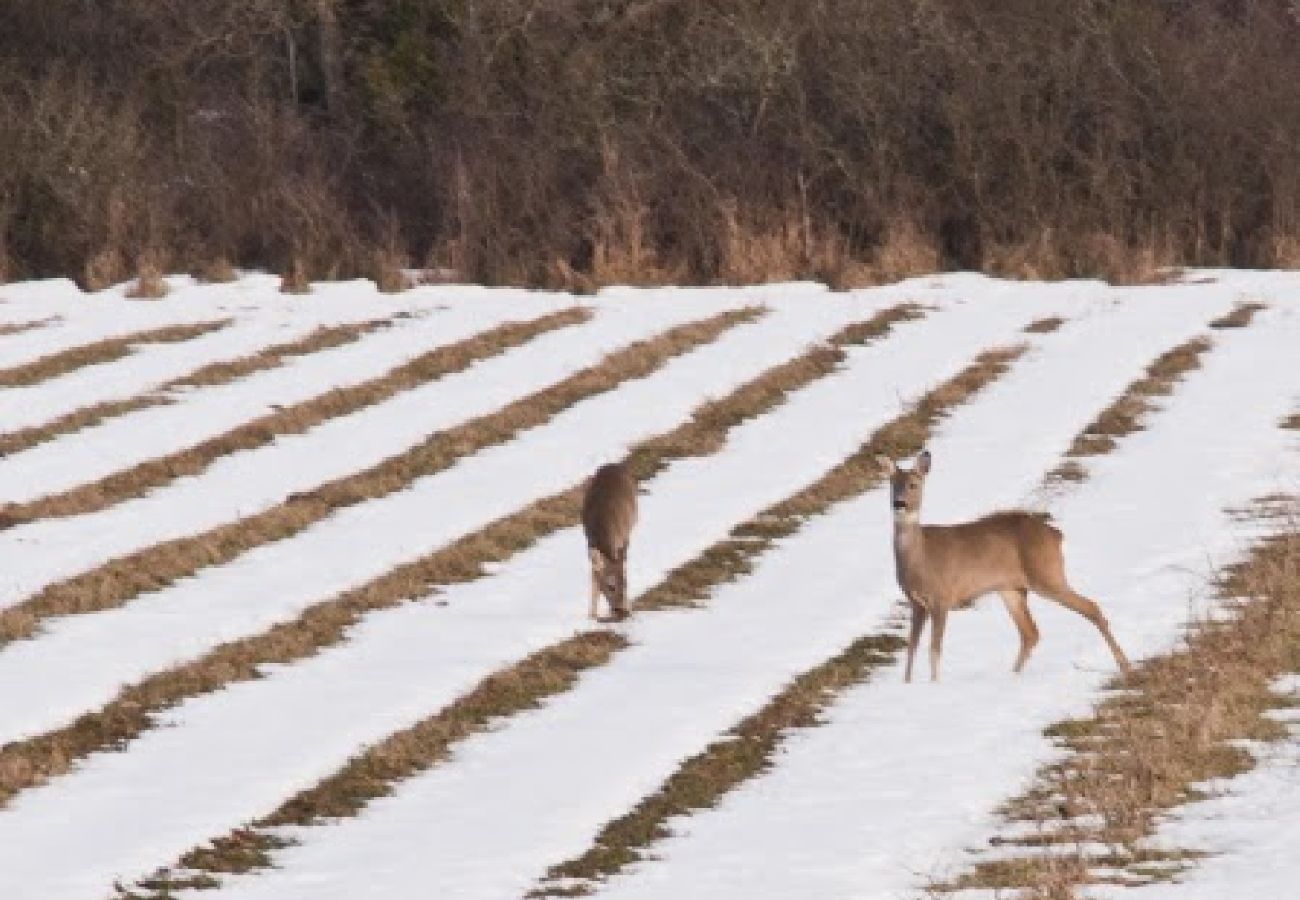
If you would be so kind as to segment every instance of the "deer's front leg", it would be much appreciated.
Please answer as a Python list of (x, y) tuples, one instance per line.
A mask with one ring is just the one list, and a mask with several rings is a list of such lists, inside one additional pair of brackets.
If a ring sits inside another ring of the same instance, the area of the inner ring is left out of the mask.
[(911, 608), (911, 625), (908, 644), (905, 672), (905, 682), (911, 683), (914, 658), (924, 627), (927, 616), (927, 612), (924, 606), (914, 600), (909, 600)]
[(598, 610), (599, 599), (601, 595), (599, 578), (594, 566), (591, 571), (591, 581), (590, 618), (594, 620), (598, 619)]
[(931, 612), (933, 619), (931, 633), (931, 644), (930, 657), (932, 681), (937, 682), (940, 676), (940, 661), (944, 632), (948, 610), (939, 604), (935, 604)]

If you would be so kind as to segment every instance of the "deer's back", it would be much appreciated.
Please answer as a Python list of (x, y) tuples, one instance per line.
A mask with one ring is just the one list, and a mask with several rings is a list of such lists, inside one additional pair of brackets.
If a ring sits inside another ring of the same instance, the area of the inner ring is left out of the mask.
[(1061, 577), (1061, 533), (1049, 523), (1046, 515), (1019, 511), (995, 513), (973, 521), (955, 525), (923, 526), (927, 566), (939, 583), (937, 587), (955, 602), (963, 604), (989, 591), (1011, 589), (1028, 589), (1037, 591)]
[(582, 510), (582, 521), (588, 544), (609, 558), (617, 557), (627, 545), (630, 533), (636, 521), (637, 484), (624, 463), (602, 465), (596, 472), (587, 489)]

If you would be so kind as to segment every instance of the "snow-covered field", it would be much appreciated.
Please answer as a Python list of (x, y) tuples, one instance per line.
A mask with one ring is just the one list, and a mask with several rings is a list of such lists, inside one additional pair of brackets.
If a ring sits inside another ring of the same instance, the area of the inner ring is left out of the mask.
[[(110, 610), (43, 621), (36, 637), (0, 647), (0, 744), (38, 737), (106, 704), (126, 685), (272, 627), (581, 480), (595, 468), (851, 323), (906, 300), (926, 309), (766, 413), (735, 427), (718, 453), (674, 462), (645, 484), (628, 574), (633, 595), (649, 589), (753, 515), (815, 481), (915, 400), (994, 346), (1029, 345), (1010, 370), (936, 426), (925, 520), (952, 521), (1019, 504), (1050, 510), (1066, 534), (1072, 581), (1102, 604), (1120, 641), (1134, 660), (1169, 649), (1192, 612), (1210, 602), (1208, 574), (1239, 555), (1260, 526), (1230, 513), (1262, 494), (1300, 491), (1300, 440), (1278, 422), (1300, 408), (1300, 273), (1206, 271), (1166, 286), (1114, 288), (1093, 281), (1037, 285), (950, 274), (840, 295), (809, 284), (727, 289), (608, 290), (592, 298), (450, 286), (379, 295), (368, 282), (316, 286), (314, 294), (288, 298), (264, 275), (216, 286), (179, 281), (163, 301), (127, 301), (118, 290), (85, 296), (67, 281), (0, 286), (0, 324), (42, 323), (0, 338), (0, 369), (101, 339), (171, 324), (232, 320), (224, 327), (181, 343), (143, 344), (125, 357), (0, 392), (0, 434), (49, 422), (83, 406), (145, 394), (192, 370), (302, 337), (318, 326), (392, 318), (392, 326), (220, 386), (185, 389), (168, 405), (137, 410), (0, 459), (0, 504), (36, 499), (193, 445), (279, 407), (378, 376), (432, 348), (577, 304), (594, 310), (591, 321), (555, 330), (455, 373), (253, 450), (236, 452), (133, 501), (0, 530), (0, 608), (140, 549), (238, 521), (562, 380), (628, 344), (728, 309), (764, 304), (766, 314), (443, 470)], [(297, 844), (274, 854), (276, 868), (228, 877), (212, 896), (519, 898), (694, 756), (801, 674), (897, 618), (889, 510), (884, 492), (875, 489), (815, 517), (697, 610), (641, 613), (617, 627), (632, 645), (544, 704), (456, 744), (450, 759), (400, 783), (353, 818), (291, 832)], [(0, 808), (0, 898), (103, 898), (307, 790), (367, 747), (439, 711), (494, 672), (586, 628), (587, 563), (580, 528), (550, 535), (478, 578), (367, 616), (335, 647), (181, 703), (123, 749), (94, 754)], [(944, 682), (904, 685), (893, 667), (837, 697), (823, 725), (798, 732), (767, 771), (726, 796), (716, 808), (669, 824), (674, 834), (597, 890), (599, 896), (653, 898), (897, 898), (918, 896), (928, 877), (950, 872), (998, 827), (994, 811), (1055, 753), (1042, 728), (1087, 708), (1113, 670), (1109, 654), (1088, 623), (1040, 600), (1034, 606), (1044, 638), (1024, 675), (1010, 675), (1015, 633), (997, 601), (949, 623)], [(1202, 897), (1221, 896), (1249, 871), (1249, 896), (1269, 897), (1265, 874), (1300, 836), (1291, 814), (1290, 845), (1268, 829), (1269, 808), (1286, 791), (1295, 807), (1294, 752), (1281, 751), (1232, 797), (1189, 812), (1170, 833), (1225, 854), (1188, 876)], [(1076, 435), (1162, 352), (1204, 333), (1214, 346), (1140, 431), (1089, 464), (1087, 480), (1055, 492), (1040, 488)], [(1247, 300), (1268, 305), (1249, 328), (1209, 331), (1208, 322)], [(1056, 332), (1025, 334), (1025, 325), (1055, 315), (1066, 321)]]

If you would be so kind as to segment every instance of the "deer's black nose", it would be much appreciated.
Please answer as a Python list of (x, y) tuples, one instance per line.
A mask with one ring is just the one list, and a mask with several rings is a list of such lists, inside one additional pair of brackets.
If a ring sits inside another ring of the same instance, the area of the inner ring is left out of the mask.
[(893, 505), (894, 509), (898, 510), (902, 510), (906, 508), (906, 503), (902, 500), (894, 500)]

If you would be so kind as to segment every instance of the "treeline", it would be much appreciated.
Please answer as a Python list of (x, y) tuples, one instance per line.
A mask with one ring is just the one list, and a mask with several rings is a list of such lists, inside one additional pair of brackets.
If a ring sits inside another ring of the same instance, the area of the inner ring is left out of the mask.
[(583, 288), (610, 282), (733, 282), (800, 276), (859, 283), (943, 266), (1049, 278), (1080, 274), (1136, 279), (1160, 264), (1300, 265), (1300, 3), (1295, 0), (98, 0), (0, 0), (0, 277), (69, 275), (94, 288), (152, 269), (220, 273), (235, 264), (313, 277), (370, 275), (389, 282), (403, 265), (446, 267), (469, 280)]

